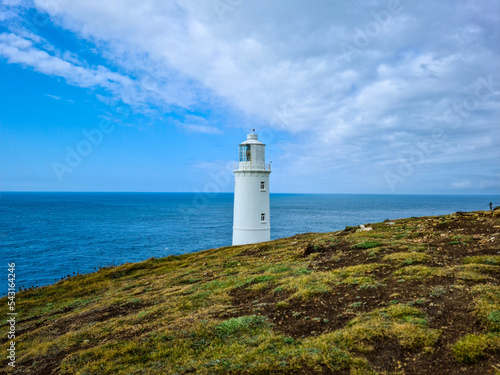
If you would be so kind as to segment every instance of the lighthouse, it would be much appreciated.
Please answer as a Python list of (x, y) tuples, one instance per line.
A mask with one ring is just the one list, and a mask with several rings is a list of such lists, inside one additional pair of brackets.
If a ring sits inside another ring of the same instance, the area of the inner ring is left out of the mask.
[(239, 163), (234, 171), (235, 175), (234, 205), (233, 226), (233, 245), (240, 245), (270, 241), (270, 211), (269, 186), (270, 164), (265, 164), (265, 144), (259, 141), (254, 129), (252, 133), (247, 135), (247, 140), (239, 145)]

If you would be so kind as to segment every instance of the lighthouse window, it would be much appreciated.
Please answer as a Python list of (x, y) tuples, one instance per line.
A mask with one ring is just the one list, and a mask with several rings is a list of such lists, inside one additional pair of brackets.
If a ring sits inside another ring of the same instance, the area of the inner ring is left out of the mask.
[(265, 183), (263, 180), (261, 183), (261, 187), (260, 188), (261, 190), (265, 190)]
[(251, 158), (250, 145), (244, 145), (240, 146), (239, 158), (240, 162), (252, 161), (251, 160)]
[(265, 213), (262, 213), (261, 216), (261, 222), (265, 222)]

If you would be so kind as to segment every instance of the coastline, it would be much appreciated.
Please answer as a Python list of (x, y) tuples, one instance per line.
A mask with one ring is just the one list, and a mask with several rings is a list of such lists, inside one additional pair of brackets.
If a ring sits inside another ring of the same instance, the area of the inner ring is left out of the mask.
[[(74, 273), (87, 274), (102, 266), (142, 261), (152, 257), (158, 258), (231, 245), (233, 213), (233, 194), (221, 194), (203, 198), (194, 193), (129, 193), (17, 193), (13, 195), (5, 193), (0, 200), (0, 247), (6, 250), (0, 254), (0, 263), (16, 262), (19, 285), (27, 287), (46, 285)], [(487, 208), (490, 201), (500, 202), (500, 197), (474, 196), (440, 196), (325, 195), (275, 194), (271, 193), (271, 239), (287, 238), (298, 233), (317, 232), (329, 232), (364, 223), (416, 216), (438, 215), (458, 211), (473, 211)]]

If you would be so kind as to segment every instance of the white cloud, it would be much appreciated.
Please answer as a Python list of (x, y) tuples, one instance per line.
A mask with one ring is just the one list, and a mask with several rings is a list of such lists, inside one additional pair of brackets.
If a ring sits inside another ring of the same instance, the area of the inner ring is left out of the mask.
[(12, 12), (4, 11), (0, 10), (0, 21), (2, 21), (3, 22), (13, 18), (15, 16)]
[(148, 108), (152, 105), (156, 105), (162, 108), (166, 108), (170, 106), (187, 107), (194, 103), (193, 96), (189, 91), (186, 82), (174, 77), (164, 77), (158, 76), (153, 78), (146, 74), (142, 74), (139, 78), (134, 79), (129, 76), (115, 72), (101, 65), (91, 66), (79, 60), (77, 55), (68, 51), (61, 52), (45, 40), (24, 30), (24, 37), (14, 33), (5, 32), (0, 34), (0, 56), (6, 58), (8, 62), (27, 66), (41, 73), (64, 78), (69, 84), (86, 88), (102, 88), (113, 97), (111, 102), (118, 100), (148, 112)]
[(175, 120), (174, 123), (180, 128), (190, 133), (216, 134), (222, 134), (222, 132), (219, 128), (210, 125), (206, 119), (202, 117), (193, 115), (184, 115), (183, 121)]
[(203, 125), (185, 124), (180, 125), (180, 126), (189, 132), (203, 133), (206, 134), (221, 134), (222, 132), (218, 128), (210, 126)]
[[(479, 160), (485, 152), (493, 154), (500, 141), (498, 126), (498, 97), (489, 97), (481, 101), (479, 109), (465, 113), (461, 126), (455, 129), (449, 122), (448, 108), (472, 95), (478, 78), (496, 74), (500, 42), (496, 28), (500, 20), (497, 1), (464, 1), (458, 7), (451, 0), (434, 3), (401, 1), (401, 11), (391, 16), (391, 20), (368, 38), (368, 43), (346, 60), (341, 42), (354, 43), (358, 30), (368, 33), (376, 17), (389, 8), (385, 1), (356, 1), (346, 2), (289, 0), (285, 2), (245, 1), (233, 6), (221, 18), (210, 1), (202, 2), (141, 0), (77, 0), (56, 2), (57, 6), (45, 7), (46, 1), (33, 0), (37, 7), (48, 12), (55, 23), (94, 43), (102, 55), (121, 70), (119, 74), (104, 66), (90, 67), (71, 53), (52, 54), (33, 45), (36, 41), (7, 34), (0, 41), (0, 53), (12, 62), (28, 65), (43, 73), (61, 76), (71, 83), (84, 87), (99, 86), (125, 102), (138, 107), (167, 107), (172, 105), (186, 108), (229, 104), (234, 111), (240, 111), (259, 122), (292, 135), (288, 143), (279, 143), (287, 174), (328, 174), (341, 168), (361, 171), (368, 165), (374, 166), (367, 172), (374, 180), (382, 176), (386, 167), (400, 162), (418, 142), (430, 140), (436, 127), (445, 133), (446, 141), (420, 165), (410, 178), (417, 184), (421, 174), (428, 173), (424, 165), (442, 169), (444, 164), (462, 159)], [(213, 124), (187, 120), (181, 123), (185, 131), (213, 134), (221, 132)], [(459, 163), (451, 167), (460, 171)]]
[(465, 180), (461, 181), (452, 183), (452, 186), (456, 189), (464, 189), (472, 187), (472, 185), (471, 181), (468, 180)]
[(95, 68), (86, 68), (74, 64), (59, 57), (52, 55), (45, 51), (36, 47), (31, 40), (25, 39), (15, 34), (9, 33), (2, 33), (0, 36), (0, 55), (7, 59), (8, 62), (28, 66), (39, 72), (50, 75), (58, 76), (66, 79), (69, 83), (83, 87), (101, 87), (116, 92), (133, 84), (132, 79), (113, 72), (102, 66), (98, 66)]

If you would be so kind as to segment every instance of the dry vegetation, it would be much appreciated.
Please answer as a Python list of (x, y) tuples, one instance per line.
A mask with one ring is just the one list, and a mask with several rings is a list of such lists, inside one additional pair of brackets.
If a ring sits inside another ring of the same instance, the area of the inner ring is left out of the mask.
[[(500, 211), (405, 219), (366, 225), (374, 230), (360, 231), (356, 227), (333, 233), (304, 234), (263, 244), (224, 248), (109, 268), (92, 274), (73, 277), (51, 286), (18, 293), (17, 356), (16, 369), (9, 369), (3, 360), (0, 373), (35, 374), (344, 374), (500, 374)], [(0, 351), (5, 354), (7, 325), (3, 318), (0, 328)], [(4, 317), (7, 304), (4, 297), (0, 303)]]

